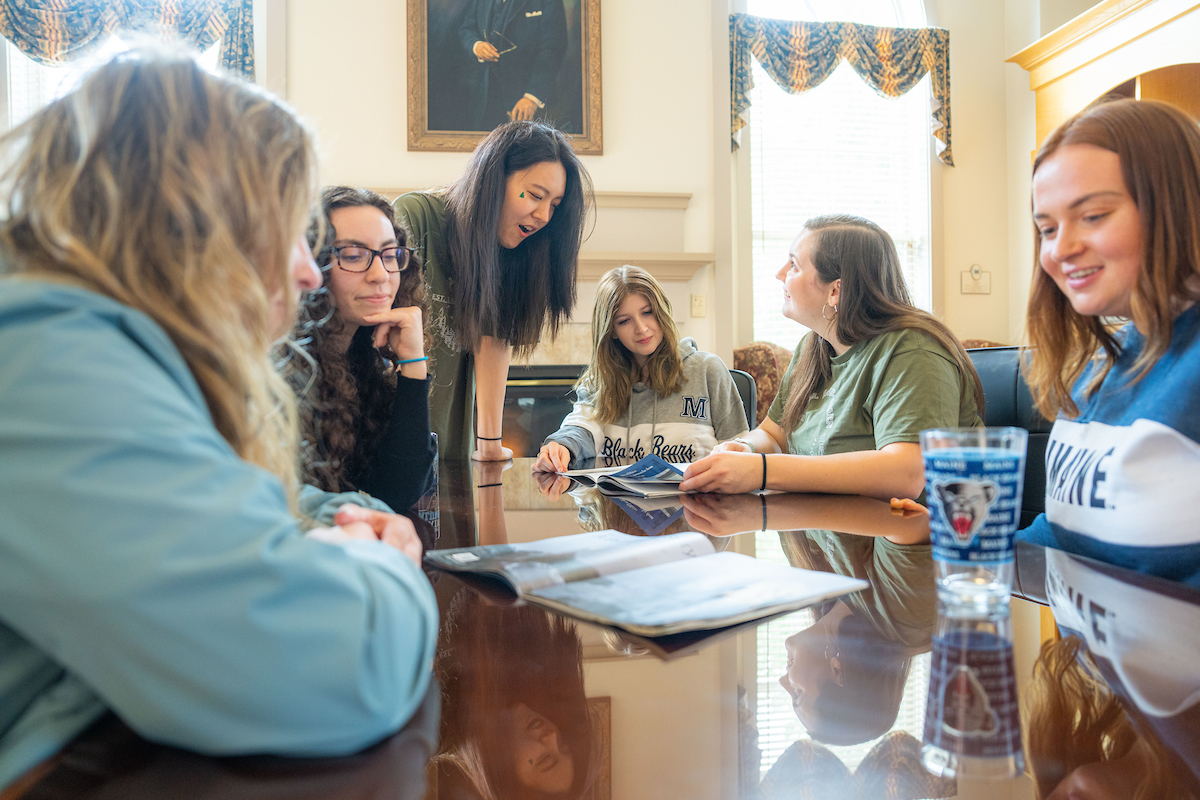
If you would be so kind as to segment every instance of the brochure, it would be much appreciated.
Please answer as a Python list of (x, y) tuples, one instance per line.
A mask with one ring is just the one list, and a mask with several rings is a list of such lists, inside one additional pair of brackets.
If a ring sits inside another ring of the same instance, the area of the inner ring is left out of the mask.
[(494, 577), (504, 582), (525, 601), (586, 621), (617, 627), (640, 636), (651, 637), (728, 627), (798, 609), (868, 587), (869, 583), (853, 578), (770, 563), (735, 553), (716, 553), (706, 537), (696, 533), (680, 533), (647, 538), (607, 530), (524, 543), (430, 551), (424, 556), (427, 565), (441, 570)]
[(677, 487), (683, 479), (683, 470), (688, 464), (673, 464), (651, 453), (630, 466), (573, 470), (560, 473), (584, 485), (594, 486), (604, 494), (613, 495), (630, 495), (643, 498), (670, 497), (685, 494)]

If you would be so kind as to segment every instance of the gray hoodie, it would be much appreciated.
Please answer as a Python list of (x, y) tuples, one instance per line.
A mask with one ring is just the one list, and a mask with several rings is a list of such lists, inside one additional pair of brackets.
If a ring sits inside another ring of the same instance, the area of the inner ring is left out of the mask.
[(708, 454), (717, 443), (731, 439), (747, 432), (745, 411), (726, 365), (716, 355), (698, 350), (693, 339), (685, 338), (679, 344), (684, 381), (680, 392), (661, 398), (642, 382), (633, 386), (628, 412), (613, 423), (601, 426), (596, 420), (592, 397), (585, 389), (578, 392), (578, 400), (558, 430), (545, 440), (559, 442), (571, 452), (573, 469), (579, 462), (596, 457), (595, 467), (630, 465), (651, 452), (671, 462), (692, 462)]

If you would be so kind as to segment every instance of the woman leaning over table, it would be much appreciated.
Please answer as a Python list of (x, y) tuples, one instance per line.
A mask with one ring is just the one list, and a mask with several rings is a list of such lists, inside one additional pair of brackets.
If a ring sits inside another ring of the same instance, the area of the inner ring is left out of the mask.
[(426, 694), (436, 638), (437, 612), (411, 522), (388, 512), (341, 504), (363, 497), (301, 490), (297, 477), (296, 410), (289, 388), (274, 368), (270, 350), (291, 325), (299, 294), (321, 284), (304, 236), (316, 187), (316, 158), (310, 135), (287, 108), (252, 85), (211, 74), (189, 57), (141, 51), (119, 55), (3, 139), (5, 203), (0, 235), (0, 504), (0, 789), (38, 772), (36, 764), (71, 771), (74, 762), (48, 759), (108, 710), (149, 740), (208, 754), (337, 755), (363, 749), (402, 726)]
[(512, 453), (501, 445), (501, 424), (510, 353), (529, 353), (544, 335), (553, 336), (570, 315), (575, 299), (576, 268), (586, 214), (593, 195), (588, 175), (563, 133), (541, 122), (510, 122), (492, 131), (477, 147), (464, 173), (445, 190), (405, 194), (394, 201), (399, 221), (408, 231), (425, 268), (433, 346), (429, 354), (431, 420), (442, 457), (506, 461)]
[(1033, 213), (1037, 236), (1037, 263), (1028, 310), (1029, 386), (1044, 416), (1057, 418), (1048, 443), (1046, 513), (1019, 535), (1024, 539), (1200, 586), (1200, 535), (1194, 519), (1200, 503), (1200, 306), (1200, 129), (1195, 120), (1172, 106), (1159, 102), (1123, 100), (1091, 107), (1065, 123), (1047, 138), (1034, 161)]
[(910, 303), (893, 240), (883, 229), (864, 218), (833, 214), (809, 220), (795, 240), (777, 276), (784, 284), (783, 315), (811, 329), (800, 343), (766, 419), (746, 437), (718, 445), (713, 454), (689, 466), (681, 488), (687, 491), (740, 493), (765, 488), (794, 491), (916, 498), (924, 493), (924, 472), (917, 436), (922, 429), (981, 425), (982, 389), (969, 357), (945, 325)]

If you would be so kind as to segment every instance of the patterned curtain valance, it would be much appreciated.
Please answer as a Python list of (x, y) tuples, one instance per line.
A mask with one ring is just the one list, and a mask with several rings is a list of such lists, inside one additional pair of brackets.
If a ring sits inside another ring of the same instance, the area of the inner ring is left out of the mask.
[(51, 65), (75, 59), (108, 35), (121, 31), (145, 31), (176, 37), (202, 52), (221, 39), (220, 60), (222, 67), (249, 80), (254, 81), (253, 22), (252, 0), (0, 0), (0, 33), (31, 59), (42, 64)]
[(800, 22), (769, 19), (743, 14), (732, 14), (730, 18), (732, 97), (731, 133), (733, 148), (738, 148), (737, 133), (747, 124), (743, 114), (750, 108), (749, 93), (754, 86), (750, 59), (752, 54), (776, 83), (790, 93), (795, 94), (814, 88), (828, 78), (844, 57), (865, 82), (883, 96), (898, 97), (913, 88), (927, 72), (931, 74), (933, 101), (933, 135), (944, 145), (939, 154), (942, 163), (952, 166), (950, 108), (949, 31), (938, 28), (889, 28), (842, 22)]

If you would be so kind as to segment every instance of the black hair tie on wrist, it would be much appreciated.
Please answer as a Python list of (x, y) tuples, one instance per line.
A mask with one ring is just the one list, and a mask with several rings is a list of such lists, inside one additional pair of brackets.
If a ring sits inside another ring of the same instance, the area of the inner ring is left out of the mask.
[(762, 483), (759, 491), (765, 491), (767, 487), (767, 457), (766, 453), (762, 453), (762, 475)]
[(501, 441), (503, 437), (487, 437), (478, 436), (476, 437), (478, 440), (489, 441)]
[(498, 487), (504, 485), (501, 483), (490, 483), (492, 484), (477, 485), (476, 488), (485, 488)]

